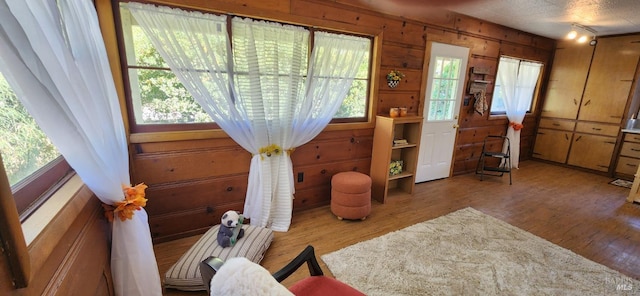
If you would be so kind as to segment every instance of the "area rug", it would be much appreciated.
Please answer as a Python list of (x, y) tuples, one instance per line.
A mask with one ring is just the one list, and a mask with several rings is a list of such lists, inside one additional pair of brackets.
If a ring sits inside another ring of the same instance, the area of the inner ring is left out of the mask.
[(335, 277), (370, 296), (381, 295), (616, 295), (626, 292), (638, 292), (640, 282), (602, 265), (589, 260), (532, 234), (471, 208), (464, 209), (424, 222), (320, 256)]
[(617, 179), (608, 183), (614, 185), (627, 188), (631, 188), (634, 182), (621, 179)]

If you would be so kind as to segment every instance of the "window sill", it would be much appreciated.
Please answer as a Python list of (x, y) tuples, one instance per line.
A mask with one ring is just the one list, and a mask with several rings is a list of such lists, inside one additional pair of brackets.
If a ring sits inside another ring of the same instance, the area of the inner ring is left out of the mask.
[[(130, 143), (133, 144), (159, 142), (172, 141), (193, 140), (212, 139), (229, 138), (228, 134), (219, 128), (215, 130), (183, 131), (163, 132), (134, 133), (130, 135)], [(359, 129), (366, 129), (373, 128), (375, 125), (372, 120), (368, 122), (340, 123), (331, 123), (322, 131), (354, 130)]]
[[(86, 204), (93, 195), (91, 194), (78, 194), (84, 187), (88, 191), (80, 177), (77, 174), (72, 177), (53, 194), (44, 204), (22, 223), (22, 228), (27, 246), (29, 246), (42, 234), (45, 229), (62, 211), (66, 206), (70, 211), (69, 215), (76, 215)], [(62, 228), (58, 230), (64, 231)], [(77, 196), (79, 198), (73, 198)]]
[[(490, 114), (488, 120), (498, 120), (507, 119), (507, 115), (505, 114)], [(534, 113), (530, 112), (528, 112), (525, 114), (525, 118), (532, 117), (530, 116), (535, 116)]]

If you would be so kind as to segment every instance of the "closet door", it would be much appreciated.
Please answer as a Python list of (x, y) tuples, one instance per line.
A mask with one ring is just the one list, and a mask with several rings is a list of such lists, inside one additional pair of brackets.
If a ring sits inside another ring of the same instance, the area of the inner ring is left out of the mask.
[(629, 97), (640, 55), (640, 36), (635, 35), (600, 39), (596, 47), (590, 72), (579, 111), (579, 120), (612, 123), (619, 124), (623, 117), (627, 101)]
[(545, 117), (576, 119), (578, 112), (590, 65), (594, 47), (573, 42), (561, 41), (556, 49), (547, 90), (546, 98), (544, 102), (541, 115)]

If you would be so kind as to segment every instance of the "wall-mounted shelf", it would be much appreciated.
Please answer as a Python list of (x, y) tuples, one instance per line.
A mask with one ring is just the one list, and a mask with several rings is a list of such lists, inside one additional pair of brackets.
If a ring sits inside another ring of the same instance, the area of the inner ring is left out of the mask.
[(485, 77), (486, 75), (490, 74), (490, 68), (476, 67), (471, 67), (469, 77), (468, 94), (474, 94), (480, 92), (486, 92), (487, 86), (493, 81), (486, 80)]

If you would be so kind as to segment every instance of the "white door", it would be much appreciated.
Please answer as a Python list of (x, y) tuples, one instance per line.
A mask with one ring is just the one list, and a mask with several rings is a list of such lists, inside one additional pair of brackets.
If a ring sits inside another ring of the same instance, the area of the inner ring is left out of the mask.
[(426, 92), (423, 114), (424, 119), (422, 130), (418, 165), (416, 175), (416, 183), (449, 177), (451, 169), (454, 147), (457, 131), (461, 100), (463, 95), (465, 76), (469, 53), (469, 48), (437, 43), (433, 42), (431, 46)]

